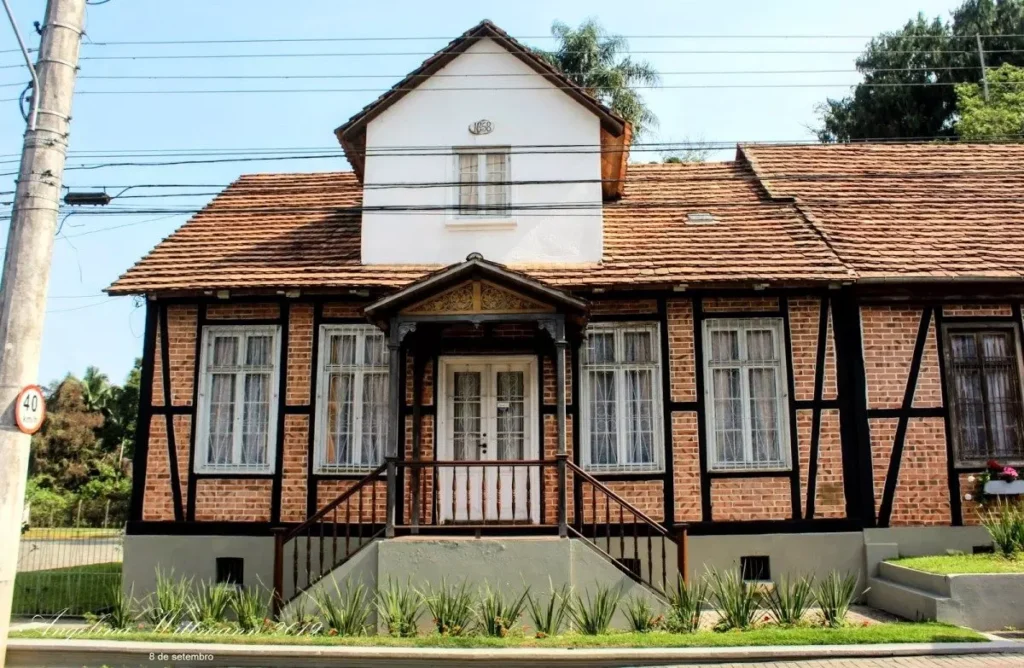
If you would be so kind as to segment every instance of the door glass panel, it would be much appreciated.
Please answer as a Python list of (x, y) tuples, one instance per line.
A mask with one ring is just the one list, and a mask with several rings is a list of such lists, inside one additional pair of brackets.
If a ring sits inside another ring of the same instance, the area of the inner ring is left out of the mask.
[(465, 372), (454, 372), (453, 423), (453, 455), (455, 460), (476, 460), (480, 458), (480, 446), (482, 438), (481, 409), (481, 386), (482, 374), (477, 371), (467, 371)]
[(524, 459), (525, 417), (524, 372), (518, 371), (496, 372), (497, 391), (496, 395), (497, 437), (497, 458), (503, 460)]

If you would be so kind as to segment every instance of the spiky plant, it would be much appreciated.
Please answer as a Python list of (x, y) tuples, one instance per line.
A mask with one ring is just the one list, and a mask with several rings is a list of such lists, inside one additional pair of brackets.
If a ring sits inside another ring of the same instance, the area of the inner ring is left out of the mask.
[(442, 578), (440, 585), (436, 588), (428, 586), (420, 593), (424, 604), (432, 616), (436, 630), (440, 635), (453, 636), (459, 636), (467, 634), (472, 628), (474, 613), (473, 596), (469, 590), (467, 581), (463, 581), (461, 585), (449, 585), (446, 578)]
[(708, 590), (707, 583), (702, 580), (689, 584), (680, 577), (668, 593), (669, 607), (665, 623), (667, 630), (676, 633), (691, 633), (697, 631), (700, 625), (701, 616), (708, 598)]
[(134, 583), (127, 593), (119, 582), (111, 585), (111, 606), (107, 613), (102, 617), (102, 621), (110, 628), (116, 630), (122, 630), (130, 628), (136, 621), (134, 590)]
[(159, 568), (156, 572), (156, 588), (149, 598), (146, 614), (147, 621), (158, 630), (175, 630), (188, 614), (191, 595), (192, 578), (180, 579), (175, 578), (173, 569), (166, 572)]
[(765, 597), (765, 603), (772, 617), (779, 625), (792, 626), (799, 624), (814, 601), (812, 578), (791, 578), (786, 575), (776, 580), (773, 587), (767, 593)]
[(572, 600), (572, 589), (568, 584), (564, 584), (556, 590), (549, 578), (549, 594), (545, 604), (535, 598), (532, 594), (528, 596), (528, 612), (537, 637), (555, 636), (560, 633), (568, 613)]
[(593, 595), (587, 592), (586, 599), (576, 594), (569, 609), (569, 614), (572, 619), (577, 631), (585, 635), (600, 635), (606, 633), (610, 627), (612, 619), (618, 607), (622, 597), (621, 591), (602, 585), (596, 585)]
[(856, 597), (857, 583), (857, 576), (853, 574), (842, 575), (834, 570), (817, 585), (814, 596), (815, 601), (820, 608), (823, 620), (827, 626), (836, 628), (841, 626), (849, 609)]
[(661, 622), (661, 616), (655, 615), (655, 611), (648, 598), (644, 596), (638, 595), (625, 601), (622, 608), (628, 621), (630, 630), (639, 633), (648, 633), (658, 628)]
[(484, 635), (495, 637), (505, 637), (521, 617), (524, 611), (529, 594), (528, 586), (519, 597), (505, 595), (497, 588), (493, 589), (486, 583), (484, 589), (481, 594), (477, 609), (477, 625)]
[(259, 589), (260, 588), (240, 588), (235, 591), (231, 601), (231, 609), (235, 615), (238, 624), (242, 631), (250, 633), (260, 631), (265, 626), (268, 619), (268, 615), (270, 598)]
[(235, 593), (235, 587), (223, 583), (201, 582), (189, 601), (189, 610), (192, 620), (200, 624), (212, 626), (225, 622), (231, 605), (231, 601)]
[(755, 584), (745, 581), (737, 568), (722, 572), (711, 568), (708, 573), (712, 601), (719, 612), (720, 618), (718, 626), (723, 630), (736, 629), (745, 630), (751, 627), (763, 597), (761, 588)]
[(361, 583), (354, 586), (349, 582), (343, 591), (339, 586), (336, 579), (331, 579), (332, 589), (325, 586), (319, 588), (314, 598), (317, 607), (327, 626), (341, 636), (355, 636), (364, 635), (367, 631), (367, 620), (371, 611), (367, 599), (365, 586)]
[(408, 583), (404, 587), (389, 578), (387, 587), (378, 590), (376, 600), (376, 607), (380, 621), (385, 627), (390, 635), (394, 637), (414, 637), (417, 633), (419, 620), (423, 612), (423, 602), (421, 596)]

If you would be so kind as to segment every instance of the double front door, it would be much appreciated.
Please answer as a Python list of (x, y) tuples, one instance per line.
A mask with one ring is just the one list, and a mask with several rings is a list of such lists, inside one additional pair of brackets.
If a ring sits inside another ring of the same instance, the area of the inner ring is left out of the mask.
[[(461, 523), (517, 521), (538, 523), (540, 515), (540, 470), (538, 466), (514, 465), (516, 461), (538, 459), (537, 416), (536, 357), (448, 357), (440, 360), (442, 406), (439, 417), (438, 458), (439, 516), (441, 521)], [(498, 462), (492, 465), (475, 465), (476, 462)]]

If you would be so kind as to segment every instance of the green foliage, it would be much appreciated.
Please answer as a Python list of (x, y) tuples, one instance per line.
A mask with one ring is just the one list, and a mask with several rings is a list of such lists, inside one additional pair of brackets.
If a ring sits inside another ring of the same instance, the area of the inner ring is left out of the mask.
[(571, 587), (567, 584), (563, 584), (557, 591), (549, 579), (549, 595), (544, 605), (532, 595), (528, 596), (528, 609), (531, 622), (535, 630), (537, 637), (544, 637), (558, 635), (563, 627), (571, 601)]
[(231, 609), (241, 630), (247, 632), (255, 632), (264, 628), (268, 621), (270, 597), (258, 588), (237, 588), (231, 600)]
[(517, 598), (507, 597), (497, 589), (493, 589), (486, 584), (478, 605), (477, 616), (478, 626), (485, 635), (493, 637), (505, 637), (518, 621), (522, 615), (529, 595), (529, 587)]
[(319, 588), (314, 598), (316, 604), (329, 629), (333, 629), (340, 636), (355, 636), (364, 635), (367, 631), (367, 620), (371, 611), (364, 584), (360, 583), (353, 587), (350, 581), (343, 591), (339, 586), (336, 579), (332, 578), (333, 593), (324, 586)]
[(440, 585), (436, 589), (429, 586), (421, 593), (424, 603), (432, 616), (436, 630), (440, 635), (458, 636), (466, 634), (471, 630), (474, 613), (473, 597), (468, 588), (468, 583), (464, 580), (461, 585), (449, 585), (446, 578), (442, 578)]
[(628, 41), (621, 36), (611, 35), (594, 19), (586, 19), (575, 29), (559, 21), (553, 23), (551, 33), (558, 41), (558, 46), (553, 52), (538, 51), (538, 53), (561, 71), (567, 78), (613, 110), (633, 125), (634, 137), (639, 137), (657, 127), (657, 118), (634, 87), (641, 86), (657, 86), (661, 78), (650, 62), (634, 60), (623, 53), (628, 50)]
[(600, 635), (608, 632), (615, 612), (618, 607), (623, 594), (618, 590), (601, 585), (597, 585), (593, 596), (588, 592), (586, 599), (578, 595), (575, 596), (569, 609), (569, 614), (577, 630), (584, 635)]
[(694, 583), (686, 583), (682, 578), (678, 578), (673, 588), (668, 592), (669, 608), (665, 623), (667, 630), (674, 633), (692, 633), (698, 630), (702, 613), (708, 599), (708, 587), (706, 581), (702, 580)]
[(148, 607), (145, 614), (148, 622), (157, 629), (168, 630), (174, 630), (186, 618), (190, 611), (192, 578), (180, 579), (175, 578), (173, 569), (166, 572), (159, 568), (156, 572), (156, 590), (150, 595)]
[(939, 17), (929, 20), (920, 14), (896, 31), (883, 33), (870, 41), (855, 65), (864, 78), (849, 97), (827, 100), (818, 109), (822, 123), (816, 132), (822, 142), (842, 142), (856, 139), (948, 136), (962, 132), (957, 123), (957, 93), (952, 84), (975, 83), (980, 79), (980, 66), (975, 35), (984, 34), (986, 65), (997, 69), (1005, 63), (1024, 67), (1024, 55), (1015, 36), (1024, 33), (1024, 0), (966, 0), (952, 14), (952, 20), (944, 22)]
[(837, 572), (833, 571), (817, 585), (814, 596), (815, 601), (820, 608), (824, 623), (834, 629), (841, 626), (850, 607), (856, 597), (857, 578), (856, 574), (841, 575)]
[(989, 89), (989, 99), (985, 99), (983, 86), (974, 82), (956, 85), (957, 109), (959, 119), (957, 125), (958, 133), (962, 138), (972, 140), (996, 139), (1024, 134), (1024, 69), (1005, 62), (1000, 68), (987, 70)]
[(1008, 559), (1012, 558), (1016, 552), (1024, 550), (1024, 515), (1019, 504), (1008, 501), (998, 501), (996, 507), (986, 512), (982, 519), (982, 523), (988, 531), (999, 554)]
[(623, 610), (629, 624), (629, 629), (634, 632), (641, 633), (648, 633), (657, 629), (661, 622), (661, 617), (655, 615), (653, 607), (647, 597), (638, 595), (630, 598), (623, 605)]
[(192, 620), (205, 625), (216, 625), (225, 623), (234, 593), (234, 587), (221, 583), (201, 582), (196, 591), (190, 598), (189, 609)]
[(953, 554), (910, 557), (892, 560), (894, 564), (926, 572), (944, 575), (953, 574), (1010, 573), (1024, 573), (1024, 554), (1018, 552), (1011, 560), (1000, 554)]
[(422, 597), (407, 583), (405, 587), (389, 579), (387, 588), (378, 590), (376, 601), (377, 610), (380, 620), (388, 630), (388, 634), (393, 637), (412, 637), (417, 634), (418, 622), (423, 612), (423, 606)]
[(723, 572), (712, 569), (707, 572), (710, 584), (711, 597), (720, 615), (718, 628), (722, 630), (738, 629), (743, 631), (753, 626), (754, 618), (763, 599), (762, 589), (758, 585), (745, 581), (737, 568)]
[(129, 629), (135, 622), (137, 617), (135, 612), (136, 602), (134, 598), (134, 583), (129, 591), (125, 592), (121, 583), (117, 582), (111, 585), (110, 599), (111, 605), (108, 611), (102, 616), (102, 620), (110, 629), (121, 630)]
[(774, 620), (779, 624), (785, 626), (791, 626), (799, 624), (810, 607), (813, 601), (813, 578), (798, 578), (794, 579), (784, 576), (777, 579), (765, 597), (765, 602)]
[(41, 429), (32, 439), (29, 486), (26, 494), (33, 526), (51, 525), (82, 526), (116, 526), (126, 521), (132, 483), (124, 472), (132, 454), (138, 403), (141, 362), (138, 358), (123, 387), (111, 385), (106, 376), (90, 366), (81, 380), (69, 375), (63, 380), (50, 386), (47, 392), (47, 418)]
[(289, 635), (302, 635), (314, 632), (320, 630), (322, 626), (319, 621), (316, 614), (304, 603), (292, 606), (284, 611), (278, 629)]

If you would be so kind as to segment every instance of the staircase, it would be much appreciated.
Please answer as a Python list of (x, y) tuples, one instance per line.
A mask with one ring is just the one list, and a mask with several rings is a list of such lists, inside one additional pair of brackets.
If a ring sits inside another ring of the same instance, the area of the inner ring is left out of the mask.
[[(623, 575), (657, 598), (666, 598), (669, 581), (686, 572), (686, 527), (677, 536), (576, 465), (564, 460), (565, 471), (573, 477), (575, 502), (569, 504), (558, 498), (559, 506), (573, 510), (571, 521), (550, 523), (543, 509), (533, 523), (506, 520), (475, 520), (472, 524), (435, 522), (438, 517), (439, 492), (421, 484), (420, 465), (410, 477), (410, 524), (388, 525), (387, 464), (381, 465), (294, 528), (278, 530), (275, 536), (274, 575), (274, 612), (276, 616), (290, 602), (345, 565), (371, 545), (387, 535), (426, 541), (436, 538), (456, 540), (455, 536), (489, 537), (500, 541), (525, 534), (547, 536), (556, 541), (559, 535), (568, 536), (617, 569), (619, 577), (602, 565), (597, 569), (616, 581)], [(529, 481), (531, 467), (538, 469), (537, 480), (544, 480), (543, 467), (554, 468), (556, 462), (524, 461), (511, 466), (492, 467), (495, 475), (517, 475)], [(440, 469), (468, 464), (429, 462), (431, 480), (445, 480)], [(538, 554), (564, 554), (534, 541)], [(524, 498), (526, 517), (530, 517), (530, 493), (527, 481)], [(565, 567), (570, 574), (570, 563), (580, 562), (568, 548)], [(525, 550), (524, 559), (529, 560), (530, 544), (519, 544), (514, 549)], [(557, 493), (565, 496), (568, 485), (559, 484)], [(449, 517), (460, 517), (451, 507)], [(514, 476), (509, 487), (516, 490)], [(452, 572), (460, 571), (453, 561)], [(395, 573), (404, 578), (412, 573)], [(422, 534), (429, 529), (430, 538)]]

